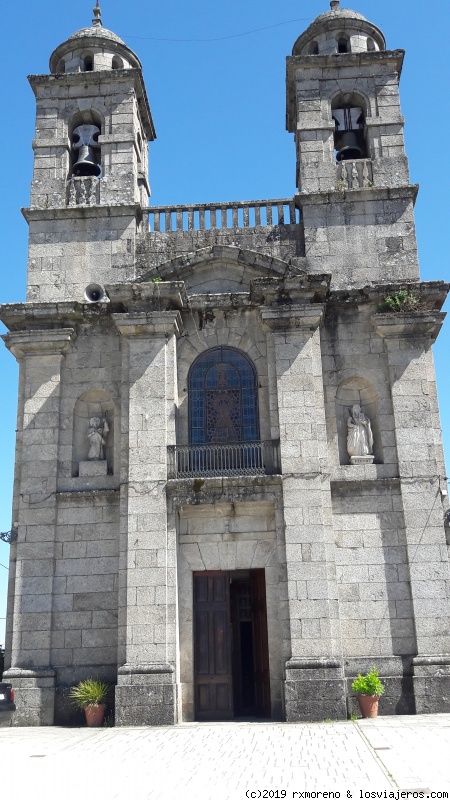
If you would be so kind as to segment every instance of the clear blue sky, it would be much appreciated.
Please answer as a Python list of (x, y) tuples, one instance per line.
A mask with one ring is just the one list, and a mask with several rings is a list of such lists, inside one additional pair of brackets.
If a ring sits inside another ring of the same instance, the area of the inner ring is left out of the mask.
[[(319, 13), (329, 10), (328, 0), (287, 0), (282, 4), (261, 0), (228, 0), (222, 3), (176, 0), (157, 2), (102, 0), (103, 25), (118, 34), (140, 57), (158, 136), (150, 150), (150, 177), (155, 205), (180, 203), (286, 197), (295, 192), (295, 157), (293, 137), (285, 131), (285, 58), (297, 37)], [(406, 119), (406, 142), (413, 181), (421, 184), (416, 214), (422, 280), (450, 279), (449, 259), (450, 203), (450, 132), (448, 32), (450, 28), (450, 5), (447, 0), (355, 0), (350, 6), (383, 29), (389, 49), (404, 48), (407, 52), (401, 84), (402, 109)], [(23, 1), (19, 4), (6, 4), (2, 12), (3, 24), (1, 102), (1, 249), (2, 261), (1, 302), (23, 301), (26, 277), (27, 227), (19, 208), (29, 205), (35, 106), (26, 75), (48, 72), (48, 59), (53, 49), (79, 28), (91, 25), (93, 2), (62, 3), (55, 0)], [(16, 415), (17, 373), (14, 358), (1, 346), (0, 351), (2, 446), (0, 453), (0, 531), (11, 529), (11, 499)], [(450, 452), (449, 364), (450, 320), (435, 347), (441, 414), (448, 459)], [(7, 571), (0, 566), (0, 617), (5, 616)], [(0, 563), (8, 564), (8, 546), (0, 542)], [(3, 640), (4, 620), (0, 619), (0, 644)]]

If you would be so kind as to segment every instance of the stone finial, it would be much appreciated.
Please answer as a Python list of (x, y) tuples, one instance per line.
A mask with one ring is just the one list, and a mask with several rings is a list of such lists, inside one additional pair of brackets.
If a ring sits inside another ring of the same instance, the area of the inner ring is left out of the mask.
[(93, 7), (94, 18), (92, 21), (92, 25), (95, 27), (102, 27), (101, 15), (101, 11), (99, 3), (99, 0), (96, 0), (96, 4), (94, 8)]
[(332, 11), (335, 11), (339, 9), (340, 7), (340, 0), (331, 0), (330, 5)]

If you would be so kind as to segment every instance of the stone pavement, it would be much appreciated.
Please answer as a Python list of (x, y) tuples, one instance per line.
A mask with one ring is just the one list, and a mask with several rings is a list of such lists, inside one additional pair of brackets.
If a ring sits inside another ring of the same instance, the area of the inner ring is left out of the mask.
[(247, 797), (290, 799), (304, 796), (304, 792), (335, 792), (336, 797), (362, 799), (366, 792), (380, 792), (380, 797), (397, 797), (397, 790), (422, 791), (425, 798), (431, 791), (448, 794), (434, 795), (450, 798), (450, 714), (428, 716), (389, 717), (363, 721), (309, 724), (255, 723), (250, 722), (185, 724), (176, 727), (78, 729), (56, 728), (0, 728), (0, 796), (14, 800), (74, 800), (78, 798), (152, 800), (175, 800), (189, 798), (204, 800), (243, 800)]

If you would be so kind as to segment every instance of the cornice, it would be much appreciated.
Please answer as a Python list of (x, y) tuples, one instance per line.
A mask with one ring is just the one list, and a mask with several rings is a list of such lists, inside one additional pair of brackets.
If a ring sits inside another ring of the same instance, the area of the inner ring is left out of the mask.
[(63, 355), (70, 351), (76, 337), (75, 329), (71, 328), (64, 328), (60, 329), (40, 330), (34, 330), (11, 332), (1, 336), (6, 346), (18, 361), (28, 356), (36, 356)]
[(177, 311), (146, 311), (148, 312), (134, 313), (113, 314), (112, 316), (116, 326), (121, 335), (126, 338), (149, 337), (168, 337), (172, 335), (179, 337), (183, 331), (183, 325), (180, 313)]

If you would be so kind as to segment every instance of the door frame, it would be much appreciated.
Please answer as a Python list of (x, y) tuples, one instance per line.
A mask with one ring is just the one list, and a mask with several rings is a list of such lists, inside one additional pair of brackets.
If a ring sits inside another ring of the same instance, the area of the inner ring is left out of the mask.
[[(222, 719), (233, 719), (236, 715), (236, 693), (234, 684), (239, 656), (240, 633), (237, 628), (238, 620), (231, 590), (234, 574), (236, 582), (240, 580), (239, 573), (248, 573), (248, 577), (242, 576), (242, 580), (248, 580), (251, 600), (251, 614), (254, 672), (254, 683), (255, 699), (253, 717), (271, 718), (271, 691), (267, 602), (265, 568), (251, 568), (244, 570), (214, 570), (192, 571), (193, 601), (192, 605), (193, 621), (193, 648), (194, 714), (197, 721), (212, 721)], [(215, 705), (215, 710), (205, 711), (205, 715), (199, 710), (200, 692), (205, 703)], [(213, 672), (208, 675), (197, 670), (199, 661), (212, 666)], [(224, 586), (218, 583), (219, 597), (214, 601), (215, 584), (207, 580), (224, 578)], [(216, 631), (223, 649), (220, 653), (215, 652)], [(229, 670), (226, 678), (223, 671), (225, 664)], [(204, 578), (206, 582), (196, 584), (196, 580)], [(204, 596), (196, 599), (200, 590)], [(222, 615), (226, 604), (226, 617)], [(215, 627), (217, 618), (219, 627)]]

